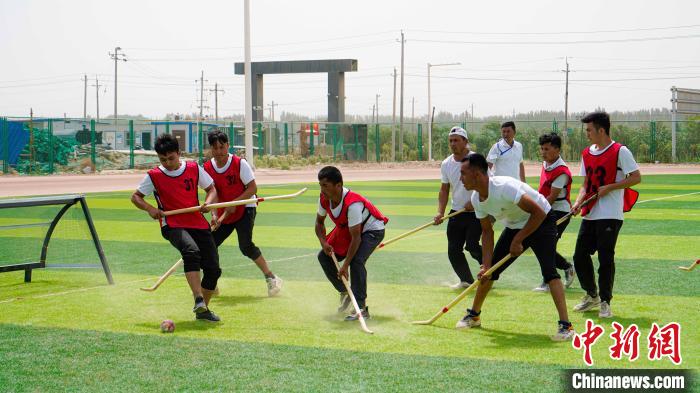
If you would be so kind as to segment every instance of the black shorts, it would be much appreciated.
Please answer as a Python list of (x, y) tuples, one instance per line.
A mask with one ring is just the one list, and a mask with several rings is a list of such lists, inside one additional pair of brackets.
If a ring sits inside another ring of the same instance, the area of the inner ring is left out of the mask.
[[(552, 210), (538, 228), (523, 241), (523, 245), (524, 251), (531, 248), (535, 254), (540, 265), (542, 277), (545, 283), (561, 277), (558, 273), (556, 267), (556, 254), (557, 232), (556, 222), (553, 211)], [(494, 248), (492, 266), (509, 254), (510, 246), (513, 239), (520, 229), (505, 228), (501, 234)], [(512, 264), (517, 258), (511, 258), (491, 275), (491, 280), (498, 280), (500, 274)]]
[(217, 248), (211, 233), (210, 229), (178, 228), (172, 228), (168, 226), (161, 227), (161, 235), (172, 244), (181, 253), (184, 263), (185, 272), (214, 269), (219, 269), (219, 260)]

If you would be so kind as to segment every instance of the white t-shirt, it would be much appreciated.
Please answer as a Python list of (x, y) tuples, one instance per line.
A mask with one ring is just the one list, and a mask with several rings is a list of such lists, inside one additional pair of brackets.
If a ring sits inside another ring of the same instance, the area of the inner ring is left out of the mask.
[[(441, 162), (441, 180), (442, 184), (450, 184), (452, 196), (451, 205), (451, 209), (456, 211), (463, 209), (471, 197), (472, 192), (465, 189), (461, 180), (461, 174), (460, 172), (462, 163), (454, 160), (454, 155), (451, 155)], [(468, 155), (473, 154), (471, 151)]]
[[(137, 191), (144, 195), (148, 195), (154, 192), (155, 188), (149, 175), (146, 174), (137, 188)], [(198, 183), (199, 187), (205, 189), (213, 184), (213, 180), (209, 174), (200, 166), (198, 166), (199, 174), (199, 178)], [(168, 176), (175, 177), (182, 175), (185, 170), (186, 161), (181, 161), (180, 167), (176, 170), (172, 171), (166, 170), (161, 164), (158, 168)]]
[[(582, 219), (588, 220), (611, 219), (623, 220), (623, 201), (624, 189), (612, 191), (603, 197), (598, 199), (592, 210)], [(631, 152), (626, 146), (622, 146), (619, 151), (617, 163), (616, 182), (624, 180), (627, 175), (640, 169)], [(596, 145), (589, 146), (589, 152), (593, 155), (600, 155), (609, 149), (615, 141), (600, 151)], [(586, 177), (586, 172), (582, 157), (581, 164), (580, 175)]]
[(521, 143), (514, 140), (513, 146), (508, 145), (502, 138), (492, 146), (486, 158), (487, 162), (493, 164), (493, 167), (491, 171), (491, 176), (508, 176), (520, 180), (520, 164), (523, 160), (523, 148)]
[[(248, 185), (251, 181), (256, 180), (252, 169), (245, 159), (241, 158), (240, 163), (239, 174), (240, 178), (244, 185)], [(221, 168), (218, 167), (214, 158), (211, 159), (211, 163), (213, 168), (217, 173), (221, 174), (227, 171), (230, 166), (232, 161), (233, 155), (229, 153), (227, 163)], [(257, 207), (256, 203), (253, 203), (245, 205), (247, 207)], [(257, 198), (257, 195), (252, 195), (251, 198)]]
[[(561, 190), (557, 197), (557, 199), (566, 197), (566, 186), (569, 180), (567, 174), (562, 174), (553, 181), (552, 186), (554, 188), (560, 188)], [(556, 200), (551, 206), (553, 210), (570, 213), (571, 209), (570, 203), (565, 199), (560, 200)], [(551, 165), (547, 165), (546, 161), (543, 162), (543, 166), (546, 171), (550, 171), (558, 167), (564, 165), (565, 167), (566, 163), (561, 157)]]
[(471, 198), (471, 201), (474, 207), (476, 217), (480, 219), (484, 218), (490, 215), (499, 220), (505, 227), (513, 229), (522, 229), (530, 217), (529, 213), (523, 210), (517, 205), (521, 199), (523, 195), (527, 195), (533, 200), (547, 213), (552, 209), (546, 198), (527, 184), (509, 177), (503, 176), (494, 176), (489, 178), (488, 197), (485, 201), (480, 201), (479, 193), (474, 191)]
[[(375, 218), (370, 213), (368, 209), (365, 209), (362, 202), (356, 202), (348, 206), (348, 228), (362, 223), (366, 218), (366, 221), (362, 232), (381, 230), (385, 229), (384, 222)], [(332, 201), (331, 204), (331, 212), (333, 216), (337, 218), (340, 214), (342, 209), (344, 199), (349, 190), (344, 186), (341, 201), (336, 207), (332, 207)], [(317, 214), (324, 217), (326, 216), (326, 210), (322, 207), (319, 199)]]

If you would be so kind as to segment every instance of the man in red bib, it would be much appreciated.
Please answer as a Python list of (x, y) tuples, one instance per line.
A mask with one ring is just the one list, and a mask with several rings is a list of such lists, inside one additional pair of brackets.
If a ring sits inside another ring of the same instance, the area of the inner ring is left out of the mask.
[[(632, 154), (626, 147), (612, 140), (610, 136), (610, 118), (606, 112), (595, 112), (587, 115), (581, 120), (586, 126), (586, 134), (592, 145), (583, 150), (580, 175), (584, 177), (584, 181), (572, 210), (575, 214), (581, 212), (583, 218), (579, 231), (573, 258), (575, 267), (581, 286), (586, 292), (580, 304), (575, 306), (573, 310), (582, 312), (600, 307), (599, 318), (612, 318), (611, 303), (615, 271), (614, 257), (616, 241), (623, 222), (623, 211), (629, 211), (636, 200), (638, 193), (628, 188), (641, 182), (641, 174)], [(599, 270), (598, 285), (596, 283), (593, 264), (591, 256), (598, 251)], [(597, 193), (597, 199), (582, 208), (581, 204), (588, 197)]]
[[(557, 221), (569, 213), (571, 209), (570, 195), (572, 176), (570, 171), (560, 154), (561, 144), (561, 139), (557, 133), (551, 133), (540, 136), (539, 140), (540, 150), (543, 159), (538, 192), (544, 196), (550, 204), (554, 218)], [(574, 281), (575, 269), (561, 254), (556, 252), (556, 269), (564, 270), (565, 278), (565, 287), (569, 288)], [(563, 233), (570, 222), (569, 218), (557, 226), (557, 239), (560, 239)], [(544, 292), (549, 291), (549, 285), (543, 282), (533, 291)]]
[[(384, 228), (388, 220), (370, 201), (344, 187), (341, 173), (336, 167), (326, 166), (317, 174), (321, 191), (315, 227), (315, 231), (322, 248), (318, 255), (318, 259), (328, 279), (340, 294), (340, 306), (337, 312), (344, 312), (351, 303), (340, 276), (348, 277), (348, 268), (350, 272), (351, 289), (366, 320), (370, 317), (366, 304), (367, 280), (366, 261), (374, 250), (383, 240), (385, 232)], [(335, 228), (326, 237), (325, 219), (328, 215), (335, 224)], [(339, 271), (331, 257), (334, 252), (339, 260), (344, 262)], [(355, 311), (344, 319), (352, 322), (360, 318)]]
[[(252, 169), (245, 159), (229, 153), (229, 142), (226, 134), (218, 130), (209, 133), (208, 140), (211, 147), (212, 159), (204, 163), (204, 170), (213, 178), (219, 202), (225, 202), (255, 198), (257, 187)], [(215, 242), (218, 248), (231, 234), (235, 230), (237, 234), (239, 249), (245, 256), (254, 261), (265, 277), (269, 296), (276, 296), (282, 288), (282, 280), (273, 274), (260, 250), (253, 242), (252, 238), (256, 212), (256, 202), (242, 206), (235, 206), (224, 209), (219, 209), (212, 213), (212, 228)]]
[[(221, 273), (219, 266), (218, 253), (207, 221), (202, 213), (210, 211), (206, 205), (216, 200), (217, 196), (211, 177), (194, 161), (181, 161), (178, 140), (170, 134), (162, 134), (157, 139), (154, 147), (158, 155), (161, 165), (149, 171), (131, 197), (132, 203), (141, 210), (147, 211), (150, 217), (160, 220), (162, 236), (181, 252), (184, 265), (185, 276), (195, 299), (194, 311), (197, 320), (217, 322), (221, 319), (207, 307)], [(199, 212), (182, 214), (165, 217), (163, 211), (180, 209), (199, 205), (198, 194), (198, 186), (206, 191), (206, 199)], [(152, 193), (155, 197), (158, 207), (153, 206), (144, 200), (145, 196)], [(200, 282), (200, 268), (203, 274)]]

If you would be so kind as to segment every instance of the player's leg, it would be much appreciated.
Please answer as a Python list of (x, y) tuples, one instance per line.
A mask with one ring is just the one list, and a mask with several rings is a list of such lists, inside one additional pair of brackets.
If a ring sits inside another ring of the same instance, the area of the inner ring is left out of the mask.
[[(464, 250), (467, 226), (467, 223), (463, 213), (452, 217), (448, 219), (447, 227), (448, 251), (448, 258), (452, 266), (460, 281), (450, 287), (456, 289), (467, 288), (474, 280), (473, 276), (469, 268), (468, 263), (464, 254)], [(450, 210), (451, 214), (455, 210)]]
[(596, 220), (587, 220), (583, 219), (578, 234), (575, 250), (573, 258), (577, 276), (582, 289), (586, 290), (586, 295), (582, 298), (581, 302), (574, 307), (575, 311), (583, 312), (598, 307), (600, 303), (600, 299), (598, 296), (598, 289), (596, 283), (593, 264), (591, 256), (596, 252), (597, 244)]
[[(351, 289), (362, 312), (365, 319), (370, 318), (366, 304), (367, 292), (367, 273), (365, 265), (367, 260), (383, 239), (385, 233), (383, 229), (376, 231), (369, 231), (362, 233), (360, 245), (355, 255), (349, 265), (350, 269)], [(359, 319), (355, 312), (344, 319), (350, 321)]]
[(204, 300), (207, 306), (207, 311), (197, 314), (197, 319), (213, 322), (218, 322), (220, 318), (210, 310), (209, 303), (211, 298), (217, 286), (221, 273), (218, 252), (216, 244), (211, 232), (208, 230), (202, 230), (190, 229), (190, 234), (197, 244), (200, 250), (201, 260), (200, 264), (203, 272), (201, 284)]
[[(518, 258), (512, 258), (499, 268), (494, 271), (490, 280), (481, 283), (477, 288), (471, 308), (467, 309), (465, 316), (461, 320), (457, 322), (456, 328), (467, 328), (476, 327), (481, 325), (480, 315), (483, 304), (487, 296), (495, 281), (499, 279), (500, 274)], [(496, 263), (509, 254), (510, 246), (514, 237), (518, 230), (514, 229), (505, 228), (501, 234), (494, 248), (492, 260), (492, 265)]]
[(166, 226), (162, 228), (162, 234), (174, 247), (180, 251), (183, 261), (185, 276), (194, 298), (195, 304), (193, 311), (196, 313), (206, 311), (206, 305), (202, 291), (200, 279), (200, 265), (201, 259), (199, 247), (185, 228), (171, 228)]
[(256, 215), (256, 208), (250, 207), (246, 207), (245, 213), (241, 219), (236, 222), (236, 231), (240, 250), (245, 256), (254, 261), (265, 277), (268, 288), (268, 295), (271, 296), (278, 294), (282, 286), (282, 280), (273, 274), (259, 248), (254, 243), (252, 239), (253, 233), (254, 223)]
[(623, 220), (597, 220), (596, 230), (597, 236), (597, 244), (599, 265), (598, 274), (598, 281), (600, 293), (601, 306), (599, 316), (603, 318), (607, 318), (612, 317), (612, 312), (610, 308), (610, 303), (613, 296), (613, 291), (615, 271), (615, 266), (614, 259), (616, 242), (623, 223)]

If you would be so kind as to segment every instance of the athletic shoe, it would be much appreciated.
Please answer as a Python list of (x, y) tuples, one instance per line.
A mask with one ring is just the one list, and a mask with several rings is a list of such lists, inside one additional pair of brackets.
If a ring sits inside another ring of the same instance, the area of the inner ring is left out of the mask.
[[(355, 310), (354, 312), (344, 318), (345, 321), (355, 321), (359, 319), (358, 313)], [(368, 311), (368, 307), (366, 306), (361, 310), (362, 315), (365, 320), (370, 319), (370, 315)]]
[(601, 301), (599, 296), (592, 297), (587, 294), (582, 298), (581, 302), (574, 307), (574, 311), (581, 312), (585, 312), (600, 306)]
[(533, 291), (538, 292), (548, 292), (549, 290), (549, 286), (547, 283), (543, 282), (540, 285), (532, 289)]
[(576, 275), (575, 270), (573, 266), (571, 266), (571, 267), (565, 270), (565, 288), (569, 288), (573, 283)]
[(599, 317), (602, 318), (611, 318), (613, 315), (609, 303), (603, 300), (600, 304)]
[(337, 310), (340, 314), (346, 311), (351, 304), (351, 300), (350, 297), (347, 292), (341, 292), (340, 295), (340, 305)]
[(193, 308), (193, 312), (197, 314), (202, 313), (208, 310), (207, 306), (202, 297), (197, 297), (195, 300), (195, 304)]
[(467, 310), (466, 315), (462, 319), (457, 322), (456, 327), (457, 329), (468, 328), (473, 328), (481, 326), (480, 316), (472, 314), (471, 310)]
[(276, 296), (280, 291), (282, 287), (283, 282), (281, 278), (274, 276), (276, 277), (270, 277), (266, 278), (266, 280), (268, 291), (268, 296), (271, 297)]
[(209, 310), (202, 312), (196, 314), (196, 320), (201, 321), (214, 322), (218, 322), (221, 320), (220, 319), (216, 314)]
[(471, 285), (472, 285), (472, 282), (462, 281), (457, 283), (449, 286), (453, 290), (459, 290), (467, 288)]
[(550, 338), (554, 341), (568, 341), (572, 339), (575, 334), (575, 332), (572, 325), (565, 326), (565, 325), (559, 322), (557, 333)]

